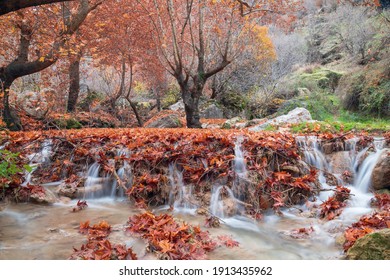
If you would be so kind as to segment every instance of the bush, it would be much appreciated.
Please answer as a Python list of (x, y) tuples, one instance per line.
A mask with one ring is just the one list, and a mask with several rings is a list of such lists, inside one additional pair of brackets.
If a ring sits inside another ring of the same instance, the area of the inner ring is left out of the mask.
[(346, 75), (341, 79), (336, 93), (341, 97), (343, 108), (348, 110), (359, 111), (369, 116), (382, 117), (390, 117), (390, 72), (388, 68), (388, 64), (390, 61), (388, 59), (377, 63), (369, 65), (368, 67)]
[(23, 165), (19, 157), (19, 153), (13, 153), (7, 150), (0, 150), (0, 189), (1, 193), (0, 195), (0, 199), (3, 199), (9, 189), (16, 188), (20, 186), (21, 179), (21, 175), (23, 171), (31, 172), (32, 168), (28, 165)]
[(247, 109), (248, 101), (246, 97), (242, 94), (231, 91), (228, 92), (220, 96), (220, 101), (222, 105), (226, 108), (225, 112), (224, 112), (226, 116), (230, 118), (238, 115), (246, 109)]
[(164, 97), (162, 100), (162, 108), (165, 109), (179, 101), (180, 97), (181, 99), (181, 94), (179, 86), (176, 84), (170, 84), (167, 91), (165, 92)]

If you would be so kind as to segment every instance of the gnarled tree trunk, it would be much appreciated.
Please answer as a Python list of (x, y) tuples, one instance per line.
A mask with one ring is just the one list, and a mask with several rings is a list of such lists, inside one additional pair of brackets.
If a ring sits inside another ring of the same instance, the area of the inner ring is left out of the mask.
[(17, 131), (22, 129), (21, 121), (16, 112), (10, 105), (9, 102), (9, 94), (10, 88), (14, 80), (13, 78), (5, 74), (4, 68), (0, 68), (0, 91), (3, 95), (2, 114), (3, 119), (8, 128), (12, 131)]
[(79, 94), (80, 88), (80, 65), (81, 55), (79, 54), (72, 58), (71, 60), (69, 68), (69, 77), (70, 81), (67, 106), (67, 112), (74, 112), (76, 109), (77, 102)]

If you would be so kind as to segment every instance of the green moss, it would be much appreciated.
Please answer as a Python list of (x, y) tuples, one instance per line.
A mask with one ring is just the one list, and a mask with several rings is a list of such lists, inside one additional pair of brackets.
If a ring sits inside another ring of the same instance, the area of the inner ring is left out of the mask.
[(365, 115), (381, 118), (390, 117), (390, 71), (388, 66), (390, 62), (390, 59), (388, 58), (359, 69), (342, 77), (337, 92), (342, 99), (342, 104), (344, 109), (362, 113)]
[(87, 95), (84, 99), (79, 102), (78, 107), (85, 111), (89, 111), (89, 107), (91, 106), (94, 101), (101, 101), (104, 99), (104, 95), (100, 93), (93, 91), (89, 91)]
[(221, 97), (221, 102), (223, 106), (232, 111), (238, 113), (246, 109), (248, 102), (247, 98), (244, 95), (230, 91), (225, 94)]
[(269, 126), (265, 127), (264, 131), (277, 131), (278, 128), (272, 125), (267, 125)]
[(327, 89), (333, 91), (335, 90), (338, 84), (341, 77), (342, 77), (342, 73), (337, 72), (335, 71), (322, 68), (315, 68), (312, 73), (303, 73), (299, 75), (298, 74), (297, 80), (298, 78), (298, 84), (302, 87), (309, 87), (313, 89), (317, 87), (321, 89)]
[(358, 239), (354, 245), (348, 250), (347, 255), (347, 259), (364, 260), (390, 260), (390, 229), (385, 229), (378, 232), (372, 233)]
[(77, 119), (71, 118), (69, 119), (59, 119), (54, 121), (56, 125), (57, 126), (61, 129), (78, 129), (82, 128), (82, 127), (81, 123), (76, 120)]
[(222, 125), (221, 129), (231, 129), (232, 127), (230, 123), (226, 123), (226, 122)]
[(165, 109), (179, 101), (180, 97), (181, 97), (180, 88), (175, 84), (170, 84), (167, 91), (166, 91), (163, 99), (162, 100), (162, 107)]

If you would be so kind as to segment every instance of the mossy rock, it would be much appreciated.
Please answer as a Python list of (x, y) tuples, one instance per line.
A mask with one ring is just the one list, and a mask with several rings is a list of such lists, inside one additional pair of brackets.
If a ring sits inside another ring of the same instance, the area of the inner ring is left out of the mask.
[(242, 94), (230, 91), (220, 96), (220, 101), (223, 107), (225, 108), (224, 113), (226, 117), (230, 118), (238, 115), (243, 111), (245, 110), (248, 104), (248, 101), (246, 97)]
[(82, 124), (80, 122), (73, 118), (69, 118), (71, 119), (59, 119), (54, 121), (55, 124), (61, 129), (78, 129), (82, 128)]
[(312, 73), (302, 73), (298, 78), (302, 87), (306, 87), (311, 84), (313, 88), (313, 84), (317, 86), (322, 89), (327, 89), (332, 91), (333, 92), (337, 88), (339, 81), (343, 74), (335, 71), (322, 68), (316, 68), (318, 69), (314, 69)]
[(353, 246), (347, 251), (346, 258), (352, 260), (390, 260), (390, 229), (384, 229), (377, 232), (369, 234), (357, 240)]
[(232, 127), (233, 126), (229, 123), (227, 123), (225, 122), (221, 127), (221, 129), (231, 129)]

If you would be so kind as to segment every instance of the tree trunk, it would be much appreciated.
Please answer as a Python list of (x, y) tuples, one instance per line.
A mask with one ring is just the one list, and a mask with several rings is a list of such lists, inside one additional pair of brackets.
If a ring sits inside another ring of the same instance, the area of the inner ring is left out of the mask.
[(152, 89), (152, 90), (154, 93), (156, 100), (156, 104), (158, 112), (162, 111), (161, 110), (161, 104), (160, 89), (158, 88), (154, 88), (156, 89)]
[(68, 98), (67, 107), (67, 112), (74, 112), (76, 108), (80, 87), (80, 63), (81, 55), (77, 55), (76, 57), (72, 59), (70, 64), (69, 71), (69, 76), (70, 82)]
[(13, 79), (9, 79), (3, 76), (0, 80), (0, 92), (3, 93), (3, 119), (7, 126), (9, 130), (14, 131), (18, 131), (22, 129), (21, 121), (16, 112), (10, 105), (9, 102), (9, 91), (11, 86), (13, 82)]
[(127, 98), (127, 100), (129, 103), (136, 117), (138, 124), (139, 127), (143, 127), (143, 121), (140, 115), (139, 114), (138, 110), (135, 103), (130, 100), (130, 98)]
[(182, 91), (182, 98), (183, 98), (186, 115), (187, 127), (190, 128), (202, 128), (200, 121), (199, 106), (199, 102), (200, 96), (199, 92), (187, 90), (188, 91)]

